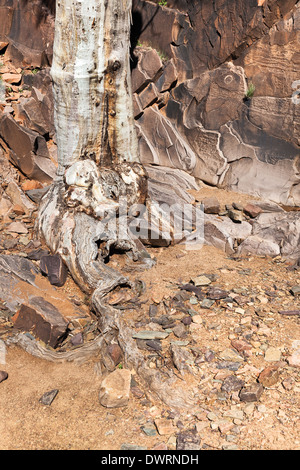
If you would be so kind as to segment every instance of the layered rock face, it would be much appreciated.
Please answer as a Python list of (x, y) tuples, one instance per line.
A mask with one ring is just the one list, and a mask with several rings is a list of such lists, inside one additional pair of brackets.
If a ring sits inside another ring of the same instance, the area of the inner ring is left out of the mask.
[(38, 0), (29, 1), (27, 0), (0, 0), (0, 16), (1, 20), (0, 29), (0, 52), (7, 48), (7, 52), (14, 63), (19, 65), (38, 67), (49, 65), (52, 60), (53, 43), (54, 33), (54, 18), (48, 14), (49, 10), (46, 6), (53, 10), (54, 0), (44, 0), (42, 3)]
[[(300, 3), (295, 0), (202, 0), (168, 0), (165, 7), (159, 1), (134, 0), (132, 39), (132, 82), (134, 97), (136, 127), (138, 132), (141, 161), (145, 165), (166, 167), (184, 171), (194, 177), (214, 186), (246, 193), (285, 205), (300, 206), (300, 153), (299, 149), (300, 105), (300, 54), (299, 50), (300, 30)], [(12, 103), (12, 110), (1, 119), (0, 130), (3, 145), (10, 158), (27, 176), (48, 184), (54, 173), (52, 142), (55, 138), (52, 121), (51, 82), (48, 73), (43, 71), (35, 77), (25, 74), (20, 85), (29, 87), (31, 93), (18, 103)], [(15, 67), (43, 67), (51, 64), (54, 23), (54, 18), (39, 7), (40, 1), (0, 0), (1, 21), (0, 34), (0, 49)], [(53, 7), (51, 0), (41, 2), (43, 6)], [(17, 140), (11, 139), (12, 132), (19, 136)], [(26, 140), (26, 145), (22, 144), (21, 137)]]
[[(144, 161), (183, 169), (198, 178), (212, 185), (247, 193), (287, 205), (300, 205), (299, 144), (299, 124), (300, 108), (299, 104), (300, 74), (299, 68), (300, 4), (295, 1), (217, 1), (169, 0), (166, 7), (161, 7), (158, 3), (136, 0), (134, 14), (138, 44), (150, 47), (165, 61), (161, 74), (172, 67), (173, 82), (168, 90), (162, 90), (157, 75), (146, 85), (153, 98), (137, 116), (137, 122), (140, 132), (141, 156)], [(137, 88), (137, 99), (145, 91)], [(138, 73), (134, 67), (133, 76)]]

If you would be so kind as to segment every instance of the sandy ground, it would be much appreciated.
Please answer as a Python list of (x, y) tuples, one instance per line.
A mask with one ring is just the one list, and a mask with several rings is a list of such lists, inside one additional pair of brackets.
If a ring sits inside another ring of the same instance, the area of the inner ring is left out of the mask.
[[(5, 365), (1, 365), (0, 369), (6, 370), (9, 375), (8, 379), (0, 384), (0, 449), (4, 450), (45, 449), (120, 450), (123, 443), (143, 446), (149, 450), (162, 443), (170, 448), (170, 436), (146, 436), (141, 427), (148, 420), (165, 412), (164, 408), (161, 404), (131, 396), (128, 406), (123, 408), (107, 409), (100, 405), (98, 395), (101, 379), (97, 366), (98, 357), (84, 364), (66, 363), (59, 364), (46, 362), (31, 356), (16, 346), (10, 346), (7, 351)], [(235, 286), (251, 288), (264, 284), (267, 274), (274, 273), (274, 282), (287, 286), (298, 280), (297, 274), (289, 274), (292, 280), (287, 279), (286, 268), (269, 260), (258, 258), (237, 262), (215, 249), (208, 246), (197, 252), (190, 252), (178, 246), (173, 248), (152, 250), (152, 254), (157, 257), (158, 263), (153, 269), (140, 275), (147, 287), (145, 295), (151, 304), (153, 297), (162, 297), (175, 291), (178, 280), (187, 280), (200, 272), (219, 273), (219, 283), (229, 289)], [(294, 416), (290, 421), (287, 416), (289, 407), (298, 410), (296, 394), (275, 390), (262, 402), (272, 407), (271, 420), (264, 421), (265, 416), (259, 412), (242, 428), (240, 449), (297, 449), (300, 444), (300, 431)], [(299, 321), (295, 318), (285, 318), (283, 328), (273, 324), (274, 328), (272, 339), (289, 346), (292, 339), (299, 338)], [(213, 447), (220, 448), (220, 432), (211, 431), (208, 427), (204, 441)], [(56, 388), (60, 391), (50, 407), (43, 405), (38, 401), (44, 393)], [(219, 348), (228, 343), (228, 334), (219, 337)], [(288, 421), (274, 419), (278, 409), (286, 417)], [(238, 277), (239, 269), (250, 269), (250, 275)], [(293, 369), (294, 380), (299, 380), (299, 370)], [(216, 333), (212, 334), (211, 345), (216, 344)], [(226, 314), (221, 321), (226, 325)], [(147, 313), (140, 311), (138, 318)], [(191, 417), (186, 419), (191, 424)]]

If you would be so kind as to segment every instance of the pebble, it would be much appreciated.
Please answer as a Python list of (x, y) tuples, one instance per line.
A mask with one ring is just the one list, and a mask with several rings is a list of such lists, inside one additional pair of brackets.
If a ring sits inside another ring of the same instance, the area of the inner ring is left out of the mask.
[(141, 332), (134, 333), (132, 337), (135, 339), (150, 340), (154, 340), (159, 339), (157, 340), (162, 340), (168, 337), (169, 335), (169, 333), (165, 331), (164, 332), (158, 331), (146, 330), (144, 331), (139, 331)]
[(156, 436), (157, 434), (157, 430), (155, 426), (150, 424), (148, 425), (141, 426), (142, 431), (148, 436)]
[(0, 370), (0, 383), (4, 381), (8, 378), (8, 376), (7, 372), (3, 371)]
[(222, 385), (221, 390), (228, 393), (241, 390), (244, 385), (244, 381), (240, 379), (236, 376), (234, 375), (230, 375), (229, 377), (225, 378)]
[(7, 232), (9, 232), (21, 234), (26, 234), (28, 233), (28, 229), (25, 226), (25, 225), (20, 222), (12, 222), (6, 229)]
[(165, 418), (157, 418), (159, 419), (155, 419), (155, 425), (159, 434), (162, 435), (166, 435), (173, 434), (176, 430), (176, 429), (172, 420)]
[(265, 352), (265, 354), (264, 359), (269, 362), (276, 362), (280, 361), (281, 357), (281, 351), (279, 348), (269, 347)]
[(49, 391), (42, 395), (42, 396), (39, 400), (39, 402), (43, 404), (43, 405), (50, 406), (54, 400), (57, 395), (59, 391), (58, 389), (54, 389), (50, 391)]
[(280, 377), (279, 372), (277, 367), (274, 367), (270, 366), (266, 368), (265, 368), (260, 374), (258, 378), (259, 382), (266, 388), (267, 387), (271, 387), (277, 383), (279, 381)]
[(295, 286), (291, 288), (291, 291), (292, 295), (297, 296), (299, 296), (300, 294), (300, 286)]
[(263, 392), (263, 388), (262, 384), (258, 383), (256, 383), (242, 389), (239, 395), (241, 401), (246, 402), (254, 402), (259, 400)]
[(228, 348), (224, 350), (219, 354), (220, 358), (224, 360), (224, 361), (243, 362), (244, 362), (244, 358), (241, 356), (235, 351), (232, 349)]

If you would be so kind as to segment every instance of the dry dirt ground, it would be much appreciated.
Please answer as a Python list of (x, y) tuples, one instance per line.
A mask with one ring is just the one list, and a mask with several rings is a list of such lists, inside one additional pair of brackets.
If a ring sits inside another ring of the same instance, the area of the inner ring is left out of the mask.
[[(259, 328), (248, 326), (249, 331), (255, 329), (252, 339), (252, 356), (247, 360), (246, 370), (242, 371), (240, 377), (256, 377), (259, 371), (270, 365), (264, 358), (264, 352), (270, 346), (281, 349), (280, 378), (275, 385), (266, 389), (257, 403), (240, 403), (238, 399), (225, 403), (217, 399), (216, 390), (224, 378), (210, 363), (201, 364), (201, 375), (199, 379), (199, 408), (188, 414), (172, 413), (158, 401), (148, 400), (147, 393), (141, 399), (131, 395), (128, 407), (108, 409), (100, 405), (98, 395), (101, 379), (97, 371), (97, 357), (84, 364), (66, 363), (59, 364), (46, 362), (32, 356), (15, 346), (9, 346), (6, 355), (6, 363), (0, 367), (8, 372), (8, 379), (0, 384), (0, 450), (47, 449), (120, 450), (124, 444), (138, 445), (150, 450), (160, 444), (164, 449), (175, 449), (176, 434), (186, 429), (197, 428), (203, 449), (279, 450), (295, 450), (300, 448), (299, 407), (299, 368), (289, 366), (285, 360), (290, 353), (293, 341), (300, 339), (299, 316), (284, 317), (277, 313), (283, 307), (287, 309), (295, 308), (295, 300), (289, 293), (290, 286), (299, 284), (299, 274), (287, 270), (286, 264), (280, 260), (253, 258), (242, 260), (233, 260), (212, 247), (205, 247), (201, 250), (187, 251), (183, 245), (164, 249), (152, 249), (151, 253), (157, 257), (157, 266), (139, 276), (146, 282), (145, 298), (150, 304), (177, 291), (176, 282), (187, 281), (200, 273), (218, 273), (217, 284), (227, 289), (245, 289), (248, 293), (266, 296), (264, 291), (276, 286), (278, 295), (275, 303), (261, 303), (261, 316), (257, 317)], [(203, 318), (201, 346), (216, 351), (221, 351), (230, 346), (230, 337), (237, 336), (237, 328), (243, 327), (242, 318), (248, 317), (228, 310), (199, 310)], [(176, 427), (173, 433), (147, 436), (141, 427), (162, 417), (170, 417)], [(222, 428), (224, 421), (224, 412), (232, 409), (244, 411), (242, 419), (235, 419), (231, 426)], [(59, 392), (51, 406), (42, 405), (38, 400), (45, 392), (57, 388)], [(138, 320), (147, 313), (137, 312)]]

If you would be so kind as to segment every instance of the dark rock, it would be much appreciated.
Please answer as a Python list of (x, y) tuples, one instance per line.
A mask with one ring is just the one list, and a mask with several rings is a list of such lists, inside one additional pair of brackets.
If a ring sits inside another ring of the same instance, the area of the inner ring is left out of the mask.
[(42, 256), (40, 260), (40, 268), (42, 273), (48, 277), (50, 283), (55, 286), (62, 287), (65, 283), (67, 278), (68, 272), (67, 268), (62, 259), (60, 255), (56, 254), (57, 255), (50, 255)]
[(204, 299), (205, 295), (201, 287), (198, 287), (193, 284), (189, 283), (182, 286), (180, 286), (180, 289), (190, 292), (193, 292), (199, 300), (200, 300)]
[(234, 375), (230, 375), (232, 376), (227, 377), (223, 382), (221, 389), (224, 392), (230, 393), (234, 391), (238, 391), (241, 390), (244, 385), (244, 381), (240, 379), (239, 379)]
[(239, 396), (241, 401), (246, 402), (255, 402), (259, 400), (263, 392), (263, 385), (260, 383), (256, 383), (242, 389), (240, 392)]
[(68, 323), (55, 306), (51, 304), (41, 297), (35, 297), (30, 300), (30, 306), (23, 304), (17, 312), (12, 318), (15, 328), (32, 333), (46, 344), (54, 348), (56, 348), (66, 336), (68, 332)]
[(59, 391), (58, 389), (54, 389), (50, 391), (49, 391), (42, 395), (42, 396), (39, 400), (40, 403), (47, 406), (50, 406), (56, 397)]
[(149, 315), (151, 318), (156, 316), (158, 311), (158, 307), (156, 305), (152, 304), (149, 307)]
[(187, 451), (194, 450), (200, 450), (201, 448), (201, 441), (200, 437), (197, 432), (196, 429), (190, 429), (192, 430), (188, 430), (180, 432), (177, 436), (176, 445), (176, 450), (189, 450)]
[(185, 325), (187, 326), (191, 324), (192, 322), (192, 317), (190, 316), (185, 316), (185, 317), (181, 319), (181, 322)]
[(107, 348), (107, 352), (113, 361), (115, 365), (115, 366), (119, 364), (122, 358), (123, 354), (122, 350), (118, 344), (109, 344)]
[(155, 85), (151, 83), (139, 94), (139, 101), (141, 105), (142, 109), (144, 109), (153, 104), (158, 100), (158, 92)]
[(50, 187), (51, 186), (45, 186), (47, 187), (36, 189), (28, 190), (27, 189), (26, 194), (29, 198), (30, 199), (37, 204), (41, 201), (42, 197), (47, 193)]
[(211, 300), (217, 300), (226, 299), (228, 295), (228, 292), (220, 288), (216, 287), (212, 287), (210, 288), (209, 288), (206, 294), (206, 297)]
[(8, 373), (4, 371), (0, 370), (0, 383), (4, 381), (8, 378)]
[(243, 210), (245, 214), (252, 218), (256, 218), (259, 214), (263, 212), (262, 208), (256, 205), (249, 203), (244, 206)]
[(207, 197), (202, 200), (202, 203), (204, 207), (204, 212), (210, 214), (218, 214), (220, 210), (220, 204), (217, 198), (215, 197)]
[(27, 2), (1, 2), (0, 10), (1, 12), (1, 18), (5, 19), (4, 23), (0, 30), (0, 41), (4, 40), (9, 43), (6, 52), (6, 56), (17, 66), (22, 65), (34, 67), (40, 67), (51, 64), (54, 33), (54, 19), (53, 14), (45, 15), (43, 10), (37, 1)]
[(150, 340), (145, 342), (148, 347), (149, 348), (156, 351), (160, 351), (162, 350), (162, 346), (160, 341), (158, 340)]
[(221, 361), (216, 364), (216, 367), (219, 369), (228, 369), (232, 371), (236, 371), (241, 367), (241, 363), (237, 362), (227, 361)]
[(36, 132), (20, 125), (8, 114), (4, 114), (0, 120), (0, 135), (5, 142), (9, 149), (9, 158), (25, 175), (31, 179), (35, 179), (43, 183), (50, 183), (55, 175), (56, 168), (50, 159), (49, 153), (46, 141), (44, 137)]
[(177, 80), (178, 76), (175, 65), (174, 66), (174, 61), (171, 59), (167, 64), (164, 69), (162, 74), (155, 84), (159, 92), (165, 92), (171, 89), (172, 88)]
[(188, 332), (186, 327), (183, 323), (179, 323), (179, 324), (175, 326), (172, 330), (175, 336), (179, 338), (183, 338), (186, 337)]
[(45, 256), (49, 255), (49, 251), (41, 248), (38, 249), (34, 250), (33, 250), (28, 253), (27, 256), (28, 259), (38, 261), (44, 256)]

